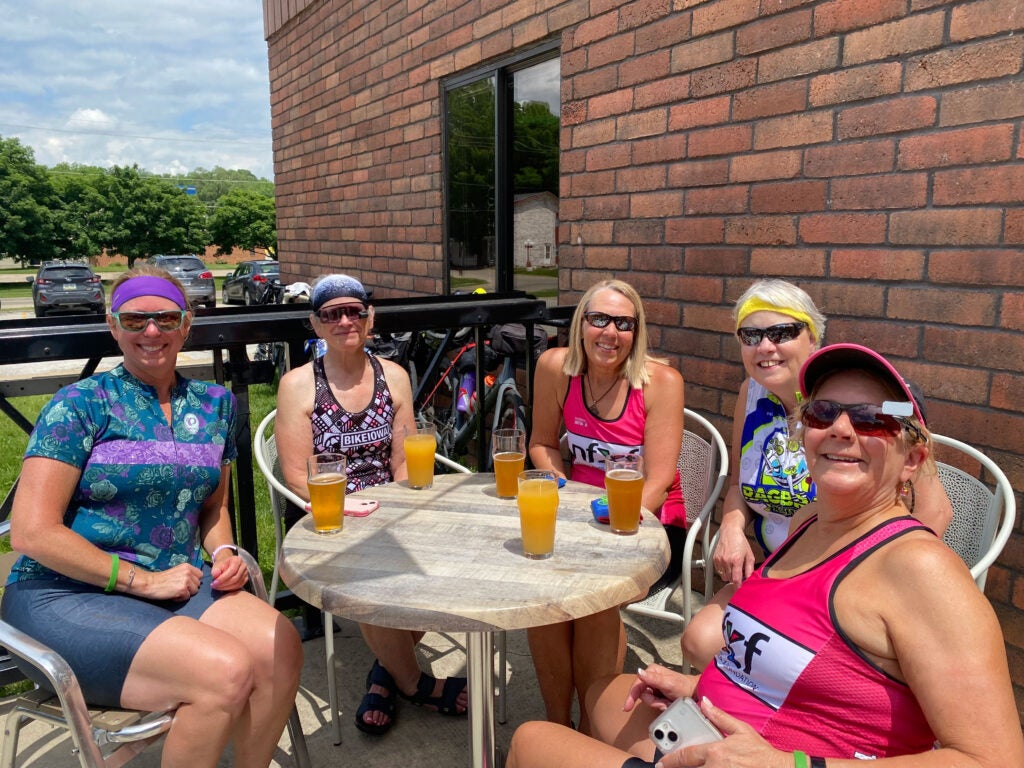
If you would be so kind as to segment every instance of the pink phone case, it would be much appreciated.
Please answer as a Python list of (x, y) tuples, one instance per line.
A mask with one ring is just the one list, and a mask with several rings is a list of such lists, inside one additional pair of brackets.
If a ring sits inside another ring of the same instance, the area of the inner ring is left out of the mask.
[(370, 514), (379, 507), (379, 502), (375, 500), (365, 499), (355, 499), (345, 498), (344, 514), (347, 516), (360, 517), (364, 517)]

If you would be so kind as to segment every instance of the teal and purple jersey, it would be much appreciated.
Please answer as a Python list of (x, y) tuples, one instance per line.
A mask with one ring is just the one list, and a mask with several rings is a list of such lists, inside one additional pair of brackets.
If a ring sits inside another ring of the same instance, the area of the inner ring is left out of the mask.
[[(24, 456), (54, 459), (82, 470), (79, 481), (65, 515), (65, 525), (97, 546), (150, 570), (164, 570), (184, 562), (197, 562), (199, 556), (198, 523), (202, 506), (221, 481), (222, 467), (236, 460), (234, 395), (221, 385), (179, 377), (171, 396), (172, 422), (169, 426), (153, 387), (144, 384), (120, 365), (108, 372), (97, 374), (61, 389), (41, 412)], [(58, 577), (55, 573), (29, 558), (21, 557), (12, 570), (10, 581)]]

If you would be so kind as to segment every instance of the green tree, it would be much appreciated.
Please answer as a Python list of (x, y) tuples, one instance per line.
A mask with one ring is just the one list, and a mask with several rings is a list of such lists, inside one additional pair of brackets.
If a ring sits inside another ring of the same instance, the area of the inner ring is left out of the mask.
[(17, 138), (6, 139), (0, 138), (0, 252), (23, 263), (45, 260), (56, 256), (51, 208), (53, 201), (53, 190), (45, 167), (35, 164), (33, 149), (23, 146)]
[(246, 188), (236, 188), (224, 195), (219, 201), (209, 220), (210, 243), (218, 246), (218, 253), (228, 254), (234, 246), (251, 251), (257, 247), (276, 248), (276, 212), (273, 198)]
[(170, 182), (143, 175), (136, 166), (125, 168), (115, 166), (110, 173), (111, 180), (107, 197), (107, 224), (103, 243), (109, 250), (119, 252), (127, 258), (130, 268), (137, 259), (160, 253), (192, 252), (201, 250), (207, 238), (203, 205)]
[(55, 246), (65, 259), (87, 260), (101, 252), (107, 223), (107, 195), (109, 187), (109, 177), (106, 170), (98, 167), (73, 164), (59, 164), (50, 170), (50, 178), (55, 194), (55, 204), (52, 210)]
[(261, 193), (269, 197), (273, 197), (273, 183), (257, 177), (250, 171), (242, 169), (225, 169), (217, 165), (212, 169), (196, 168), (189, 175), (176, 177), (176, 182), (183, 186), (195, 187), (197, 198), (212, 210), (223, 196), (234, 189), (247, 189)]

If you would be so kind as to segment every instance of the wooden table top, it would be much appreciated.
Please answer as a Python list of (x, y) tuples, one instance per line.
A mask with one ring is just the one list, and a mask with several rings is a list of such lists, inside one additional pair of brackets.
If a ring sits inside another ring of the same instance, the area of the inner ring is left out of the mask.
[(367, 489), (357, 496), (380, 500), (380, 509), (365, 518), (346, 517), (342, 533), (327, 537), (313, 533), (311, 516), (306, 515), (286, 535), (280, 562), (282, 579), (298, 597), (331, 613), (373, 625), (412, 630), (464, 632), (520, 629), (583, 617), (642, 597), (665, 569), (669, 555), (668, 541), (658, 520), (646, 510), (639, 534), (621, 537), (593, 520), (589, 505), (600, 489), (571, 481), (560, 490), (554, 554), (547, 560), (533, 560), (523, 557), (516, 501), (497, 499), (492, 474), (436, 475), (432, 489), (411, 490), (405, 481)]

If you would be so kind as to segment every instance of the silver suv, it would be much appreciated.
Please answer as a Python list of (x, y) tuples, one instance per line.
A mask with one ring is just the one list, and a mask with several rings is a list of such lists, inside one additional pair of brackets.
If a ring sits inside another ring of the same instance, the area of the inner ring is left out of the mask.
[(47, 261), (40, 266), (35, 276), (30, 276), (25, 279), (32, 284), (32, 294), (35, 317), (43, 317), (57, 312), (105, 314), (105, 291), (100, 279), (87, 264), (79, 262), (55, 261)]
[(177, 255), (166, 255), (162, 254), (153, 256), (149, 260), (150, 264), (165, 270), (180, 281), (185, 287), (188, 300), (193, 306), (200, 305), (210, 308), (216, 307), (216, 288), (213, 274), (199, 257), (191, 254)]

